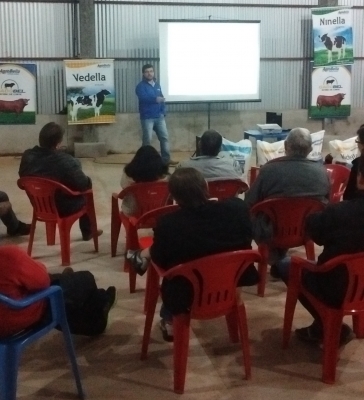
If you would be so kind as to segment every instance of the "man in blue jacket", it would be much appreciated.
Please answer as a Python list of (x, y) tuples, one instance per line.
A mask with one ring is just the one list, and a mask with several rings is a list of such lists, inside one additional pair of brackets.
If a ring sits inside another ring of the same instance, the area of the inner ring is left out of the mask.
[(161, 87), (154, 77), (154, 69), (151, 64), (147, 64), (142, 67), (143, 78), (136, 88), (136, 94), (139, 100), (139, 110), (143, 134), (142, 141), (143, 146), (151, 144), (153, 130), (155, 131), (159, 141), (160, 142), (161, 154), (163, 160), (166, 165), (173, 165), (178, 164), (170, 159), (170, 151), (168, 137), (168, 133), (165, 121), (165, 99), (162, 92)]

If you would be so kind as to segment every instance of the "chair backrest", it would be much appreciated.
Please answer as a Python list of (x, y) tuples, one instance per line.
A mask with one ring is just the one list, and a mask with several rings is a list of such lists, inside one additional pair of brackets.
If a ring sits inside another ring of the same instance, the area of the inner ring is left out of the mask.
[(191, 317), (198, 319), (208, 319), (213, 318), (227, 314), (236, 304), (236, 289), (238, 281), (240, 277), (248, 265), (254, 262), (259, 262), (261, 258), (259, 253), (254, 250), (239, 250), (211, 255), (179, 265), (167, 271), (163, 276), (167, 279), (177, 276), (182, 276), (188, 279), (191, 283), (193, 287), (193, 303), (191, 309)]
[(355, 311), (364, 311), (364, 252), (361, 253), (347, 254), (336, 257), (330, 260), (324, 264), (320, 265), (320, 271), (327, 271), (340, 265), (346, 265), (348, 272), (349, 279), (346, 293), (342, 307), (346, 312)]
[(168, 187), (168, 182), (164, 181), (155, 181), (157, 182), (136, 183), (129, 186), (124, 189), (119, 193), (118, 198), (123, 199), (127, 195), (132, 195), (136, 202), (137, 206), (137, 210), (136, 214), (133, 214), (133, 217), (138, 218), (149, 211), (154, 209), (159, 208), (167, 204), (170, 198)]
[(299, 198), (287, 197), (285, 198), (277, 198), (265, 200), (255, 205), (251, 210), (252, 215), (256, 217), (261, 213), (265, 214), (272, 224), (273, 230), (273, 236), (271, 245), (277, 248), (290, 248), (304, 245), (309, 238), (305, 235), (305, 220), (308, 215), (315, 212), (321, 211), (326, 207), (323, 203), (317, 200), (308, 198)]
[(249, 188), (246, 183), (238, 179), (230, 179), (228, 180), (220, 180), (208, 181), (208, 185), (209, 193), (211, 198), (216, 198), (219, 200), (221, 200), (237, 196), (239, 194), (245, 192)]
[(33, 207), (37, 219), (44, 221), (56, 221), (58, 217), (58, 213), (55, 202), (55, 192), (59, 190), (71, 194), (80, 194), (72, 191), (60, 183), (49, 179), (34, 177), (21, 177), (17, 182), (20, 189), (24, 190), (28, 196)]
[(160, 216), (168, 214), (175, 211), (179, 209), (179, 206), (176, 204), (172, 205), (169, 205), (157, 208), (153, 210), (149, 211), (141, 216), (137, 221), (135, 225), (136, 229), (147, 228), (155, 228), (157, 221)]
[(323, 166), (326, 168), (329, 177), (330, 183), (330, 202), (340, 201), (340, 198), (336, 198), (335, 194), (336, 195), (342, 194), (344, 192), (348, 182), (350, 174), (350, 170), (346, 167), (342, 165), (334, 164), (327, 164)]

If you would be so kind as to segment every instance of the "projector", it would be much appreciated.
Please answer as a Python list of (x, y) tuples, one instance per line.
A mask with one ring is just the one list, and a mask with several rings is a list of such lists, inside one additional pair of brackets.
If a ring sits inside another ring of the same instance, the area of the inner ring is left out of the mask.
[(258, 130), (262, 133), (268, 134), (271, 133), (280, 133), (282, 132), (282, 128), (277, 124), (257, 124)]

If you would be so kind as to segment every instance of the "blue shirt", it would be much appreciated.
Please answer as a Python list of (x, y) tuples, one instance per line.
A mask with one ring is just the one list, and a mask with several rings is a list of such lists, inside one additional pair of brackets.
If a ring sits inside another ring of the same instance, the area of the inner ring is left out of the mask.
[(143, 79), (136, 87), (135, 91), (137, 96), (139, 100), (139, 107), (140, 117), (142, 120), (147, 119), (152, 119), (159, 118), (165, 115), (165, 102), (157, 103), (156, 97), (163, 97), (163, 95), (160, 84), (154, 80), (154, 86), (151, 85), (147, 80)]

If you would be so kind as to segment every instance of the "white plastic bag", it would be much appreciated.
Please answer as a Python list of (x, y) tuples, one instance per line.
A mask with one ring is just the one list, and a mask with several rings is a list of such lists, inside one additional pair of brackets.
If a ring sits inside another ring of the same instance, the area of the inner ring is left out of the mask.
[(333, 163), (347, 164), (351, 167), (351, 162), (360, 155), (358, 147), (356, 141), (357, 137), (355, 136), (344, 141), (338, 140), (334, 140), (329, 142), (330, 152), (333, 158)]
[(322, 130), (317, 132), (311, 133), (312, 145), (312, 150), (307, 157), (307, 158), (311, 160), (318, 161), (322, 159), (322, 154), (323, 140), (325, 132), (325, 130)]
[(252, 153), (252, 144), (250, 140), (244, 139), (240, 141), (235, 143), (223, 138), (222, 143), (221, 150), (219, 155), (226, 157), (231, 157), (237, 161), (238, 161), (240, 166), (242, 170), (242, 179), (247, 183), (248, 173), (250, 169)]

